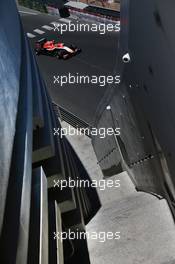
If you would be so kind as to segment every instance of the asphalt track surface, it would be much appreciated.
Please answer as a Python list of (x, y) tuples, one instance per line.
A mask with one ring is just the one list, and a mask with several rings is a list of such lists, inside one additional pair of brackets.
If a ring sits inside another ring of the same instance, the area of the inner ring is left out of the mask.
[[(118, 32), (109, 32), (101, 36), (98, 32), (66, 32), (62, 35), (57, 31), (44, 29), (43, 26), (52, 26), (52, 22), (62, 23), (59, 17), (50, 15), (30, 12), (24, 9), (20, 13), (25, 32), (32, 34), (33, 38), (29, 37), (32, 49), (34, 48), (35, 41), (45, 37), (50, 40), (54, 39), (65, 43), (66, 44), (74, 44), (82, 49), (82, 53), (78, 54), (78, 55), (67, 60), (59, 60), (54, 57), (45, 56), (41, 55), (36, 57), (43, 77), (45, 81), (52, 99), (53, 101), (89, 124), (93, 124), (94, 116), (97, 107), (107, 87), (108, 86), (101, 87), (97, 84), (67, 84), (61, 87), (58, 83), (54, 83), (54, 75), (57, 76), (66, 75), (70, 73), (74, 75), (90, 75), (88, 76), (97, 75), (95, 76), (104, 75), (113, 75), (113, 72), (116, 61), (118, 38)], [(77, 23), (75, 19), (70, 17), (69, 19), (73, 23)], [(35, 31), (33, 31), (38, 29), (45, 33), (40, 34)], [(82, 20), (78, 23), (88, 23)]]

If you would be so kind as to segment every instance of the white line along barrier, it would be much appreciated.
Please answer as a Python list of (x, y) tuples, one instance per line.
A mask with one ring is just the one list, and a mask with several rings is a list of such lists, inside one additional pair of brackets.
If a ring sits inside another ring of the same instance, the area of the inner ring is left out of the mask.
[(29, 12), (23, 11), (19, 11), (19, 13), (33, 15), (38, 15), (38, 13)]

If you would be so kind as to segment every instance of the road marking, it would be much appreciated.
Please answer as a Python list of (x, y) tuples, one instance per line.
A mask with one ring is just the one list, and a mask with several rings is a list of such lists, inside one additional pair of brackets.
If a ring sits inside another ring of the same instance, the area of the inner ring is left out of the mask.
[(51, 24), (54, 26), (53, 30), (56, 31), (58, 30), (59, 32), (59, 27), (61, 24), (57, 22), (52, 22), (49, 24)]
[(53, 30), (53, 27), (46, 25), (42, 26), (42, 28), (43, 28), (50, 31), (51, 30)]
[(38, 13), (29, 12), (23, 11), (19, 11), (19, 13), (21, 13), (33, 15), (38, 15)]
[(59, 21), (67, 23), (70, 23), (71, 21), (71, 20), (63, 18), (60, 18)]
[(37, 36), (33, 35), (35, 34), (27, 33), (27, 35), (29, 38), (33, 38)]
[(70, 18), (76, 20), (78, 20), (78, 17), (74, 15), (70, 15)]
[(57, 26), (61, 24), (57, 22), (51, 22), (50, 24), (55, 25), (53, 26)]
[(37, 29), (33, 30), (33, 31), (41, 35), (42, 34), (46, 33), (45, 32), (41, 30)]

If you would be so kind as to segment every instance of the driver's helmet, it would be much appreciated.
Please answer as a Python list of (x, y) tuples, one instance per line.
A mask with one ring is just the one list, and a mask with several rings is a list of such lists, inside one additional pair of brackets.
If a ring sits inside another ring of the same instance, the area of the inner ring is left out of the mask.
[(58, 43), (58, 47), (63, 47), (63, 43)]

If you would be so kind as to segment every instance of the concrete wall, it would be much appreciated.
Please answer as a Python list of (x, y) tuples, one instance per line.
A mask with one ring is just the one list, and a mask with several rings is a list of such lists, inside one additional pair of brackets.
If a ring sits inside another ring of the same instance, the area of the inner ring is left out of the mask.
[[(121, 159), (124, 169), (128, 171), (137, 189), (159, 195), (166, 198), (174, 215), (174, 204), (175, 193), (174, 184), (175, 180), (174, 173), (175, 148), (174, 143), (174, 85), (175, 81), (174, 74), (174, 43), (173, 26), (175, 22), (173, 14), (174, 3), (171, 1), (138, 1), (123, 0), (121, 3), (121, 26), (119, 48), (116, 67), (113, 71), (121, 76), (121, 84), (118, 86), (110, 86), (99, 106), (96, 115), (96, 126), (100, 127), (108, 124), (121, 127), (121, 135), (111, 147), (106, 147), (108, 138), (104, 144), (99, 146), (97, 139), (93, 139), (93, 144), (99, 161), (103, 155), (103, 162), (108, 169), (115, 165)], [(118, 145), (118, 156), (113, 164), (109, 157), (110, 153)], [(108, 118), (105, 110), (107, 105), (111, 105), (111, 110), (112, 118)], [(130, 55), (130, 59), (129, 63), (123, 63), (123, 56), (128, 53)]]
[[(53, 230), (62, 232), (62, 221), (67, 230), (73, 226), (81, 226), (85, 229), (85, 225), (94, 215), (100, 207), (100, 203), (95, 188), (87, 189), (81, 188), (81, 193), (75, 188), (73, 189), (68, 186), (64, 191), (60, 187), (54, 188), (54, 179), (63, 180), (82, 178), (91, 181), (86, 171), (71, 145), (66, 140), (54, 135), (53, 128), (61, 127), (57, 115), (53, 110), (52, 103), (38, 69), (34, 55), (31, 49), (27, 38), (24, 33), (16, 6), (13, 0), (3, 1), (0, 4), (0, 91), (0, 149), (1, 149), (0, 160), (0, 263), (8, 264), (51, 263), (55, 263), (64, 264), (64, 257), (69, 247), (60, 243), (54, 239)], [(75, 253), (68, 256), (68, 261), (76, 262), (82, 253), (82, 246), (80, 249), (79, 240), (72, 244), (73, 250), (75, 246)], [(86, 244), (83, 247), (86, 254), (87, 264), (89, 264), (88, 250)], [(48, 204), (54, 204), (55, 213), (51, 214)], [(49, 228), (51, 222), (56, 229), (50, 230)], [(94, 198), (97, 203), (92, 203)], [(51, 250), (54, 254), (50, 254)]]

